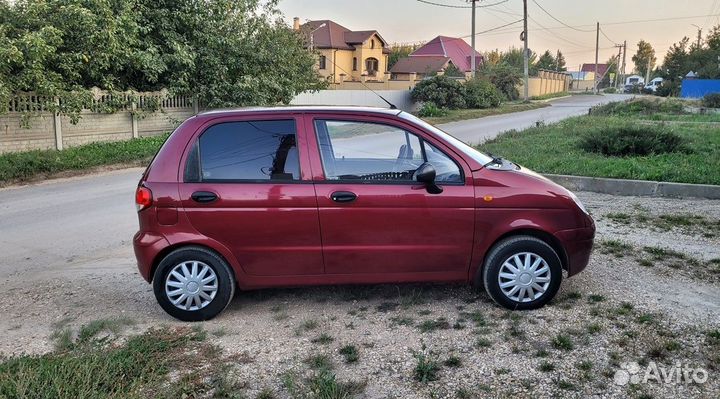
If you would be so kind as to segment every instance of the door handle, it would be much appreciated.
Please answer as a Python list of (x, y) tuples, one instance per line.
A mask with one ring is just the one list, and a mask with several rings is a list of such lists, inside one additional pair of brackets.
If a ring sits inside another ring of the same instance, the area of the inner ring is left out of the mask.
[(191, 199), (196, 202), (201, 203), (210, 203), (215, 201), (218, 199), (218, 195), (212, 192), (204, 191), (198, 191), (191, 194)]
[(346, 203), (354, 201), (357, 197), (355, 193), (347, 191), (337, 191), (332, 193), (330, 197), (332, 201), (340, 203)]

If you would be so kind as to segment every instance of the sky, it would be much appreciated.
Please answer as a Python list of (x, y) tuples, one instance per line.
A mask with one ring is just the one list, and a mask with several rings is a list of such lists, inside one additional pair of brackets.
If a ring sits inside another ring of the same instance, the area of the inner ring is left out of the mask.
[[(637, 49), (637, 44), (641, 39), (650, 42), (655, 49), (659, 64), (671, 45), (686, 36), (696, 41), (699, 25), (703, 36), (715, 25), (720, 24), (720, 0), (610, 0), (598, 1), (576, 0), (528, 0), (528, 33), (529, 47), (539, 54), (548, 49), (553, 52), (559, 49), (565, 55), (568, 70), (578, 70), (581, 63), (594, 63), (596, 34), (595, 23), (600, 22), (599, 59), (601, 64), (619, 50), (613, 46), (627, 40), (628, 52), (627, 59), (629, 72), (633, 67), (631, 58)], [(471, 31), (471, 10), (467, 8), (452, 8), (428, 4), (415, 0), (280, 0), (279, 7), (288, 23), (296, 16), (303, 22), (309, 20), (330, 19), (352, 30), (376, 30), (390, 43), (426, 42), (438, 35), (460, 37), (469, 36)], [(479, 0), (476, 21), (476, 33), (488, 30), (522, 19), (523, 0)], [(476, 36), (476, 48), (480, 51), (522, 46), (519, 36), (522, 29), (522, 21), (499, 29)], [(466, 0), (426, 0), (430, 2), (462, 7), (469, 7)]]

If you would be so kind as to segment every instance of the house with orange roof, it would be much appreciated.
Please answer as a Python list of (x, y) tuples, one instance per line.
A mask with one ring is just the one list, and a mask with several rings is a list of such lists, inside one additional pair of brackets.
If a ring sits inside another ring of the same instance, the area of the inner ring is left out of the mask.
[(319, 53), (316, 67), (320, 75), (330, 83), (341, 83), (345, 81), (382, 82), (388, 80), (390, 75), (387, 69), (389, 49), (386, 40), (375, 30), (365, 30), (353, 31), (331, 20), (323, 20), (309, 21), (301, 25), (297, 16), (294, 20), (293, 28), (307, 37), (308, 45)]

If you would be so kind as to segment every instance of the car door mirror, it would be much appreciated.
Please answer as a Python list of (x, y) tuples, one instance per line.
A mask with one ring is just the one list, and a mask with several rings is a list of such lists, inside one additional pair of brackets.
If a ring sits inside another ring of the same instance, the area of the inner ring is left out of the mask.
[(417, 181), (425, 185), (428, 193), (433, 194), (438, 194), (443, 192), (443, 189), (436, 184), (435, 185), (436, 171), (433, 165), (428, 162), (424, 162), (418, 169), (417, 168), (414, 174)]

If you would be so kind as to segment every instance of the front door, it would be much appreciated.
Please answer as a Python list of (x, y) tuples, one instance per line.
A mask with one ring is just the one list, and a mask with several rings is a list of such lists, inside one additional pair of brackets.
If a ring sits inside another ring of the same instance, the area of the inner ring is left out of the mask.
[[(386, 279), (407, 279), (408, 274), (414, 273), (414, 280), (424, 279), (422, 273), (429, 278), (465, 279), (472, 250), (474, 226), (474, 205), (473, 188), (464, 177), (469, 175), (469, 169), (439, 149), (439, 143), (433, 145), (408, 126), (390, 124), (372, 119), (342, 119), (317, 115), (306, 123), (315, 130), (315, 142), (309, 137), (310, 147), (317, 146), (317, 151), (310, 151), (319, 211), (326, 274), (386, 274)], [(444, 190), (439, 194), (432, 194), (414, 180), (413, 173), (425, 161), (431, 162), (437, 170), (437, 182)]]
[(282, 118), (272, 115), (267, 118), (223, 121), (206, 128), (195, 142), (187, 158), (180, 190), (183, 208), (193, 227), (205, 236), (225, 246), (234, 254), (245, 273), (260, 276), (301, 275), (317, 275), (323, 273), (322, 255), (316, 198), (310, 175), (301, 175), (301, 157), (306, 147), (297, 131), (301, 118)]

